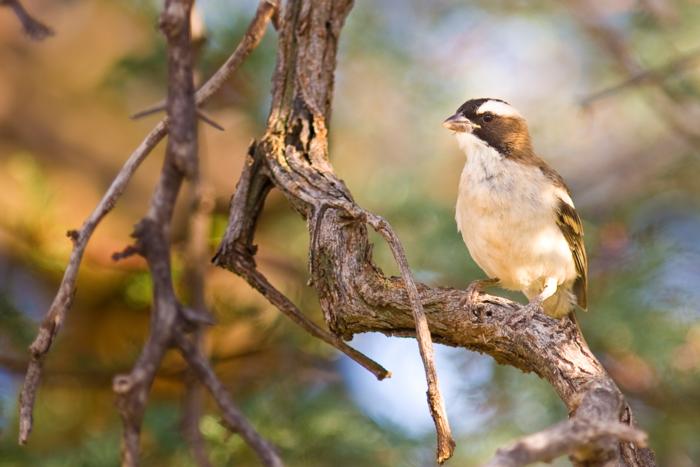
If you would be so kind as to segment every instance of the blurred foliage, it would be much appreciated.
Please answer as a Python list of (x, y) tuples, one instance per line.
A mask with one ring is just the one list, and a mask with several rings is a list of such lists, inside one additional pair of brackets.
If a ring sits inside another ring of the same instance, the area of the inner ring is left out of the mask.
[[(578, 315), (589, 344), (628, 397), (663, 466), (700, 466), (700, 421), (700, 243), (700, 150), (666, 125), (665, 117), (647, 100), (655, 85), (632, 86), (579, 110), (579, 99), (627, 79), (618, 65), (566, 7), (571, 2), (502, 0), (358, 1), (342, 34), (331, 136), (333, 165), (362, 205), (388, 218), (400, 234), (417, 277), (426, 282), (461, 287), (482, 274), (469, 257), (453, 221), (453, 205), (463, 157), (439, 123), (468, 97), (505, 97), (528, 116), (537, 150), (567, 178), (584, 221), (591, 265), (591, 311)], [(6, 10), (0, 17), (0, 204), (0, 466), (117, 466), (120, 426), (111, 391), (111, 377), (130, 368), (141, 347), (149, 321), (151, 285), (144, 263), (136, 257), (114, 264), (109, 257), (128, 243), (132, 224), (144, 213), (163, 154), (155, 152), (144, 164), (113, 213), (100, 226), (86, 252), (74, 306), (48, 361), (36, 408), (36, 426), (28, 447), (16, 446), (16, 399), (26, 362), (26, 348), (52, 298), (71, 249), (64, 231), (82, 224), (122, 162), (153, 123), (153, 118), (131, 123), (126, 116), (164, 98), (165, 47), (156, 27), (159, 2), (54, 2), (34, 0), (27, 3), (59, 32), (43, 44), (28, 43)], [(358, 370), (297, 328), (233, 275), (210, 267), (207, 274), (207, 302), (219, 322), (206, 333), (206, 348), (220, 376), (255, 427), (278, 447), (290, 466), (432, 466), (434, 439), (430, 422), (416, 422), (415, 414), (427, 415), (422, 389), (415, 399), (409, 390), (424, 384), (420, 370), (406, 380), (398, 378), (419, 355), (391, 351), (396, 342), (377, 335), (357, 343), (396, 374), (397, 383), (371, 381), (358, 385)], [(453, 465), (474, 465), (519, 435), (541, 429), (567, 416), (565, 409), (546, 382), (460, 350), (449, 354), (440, 370), (459, 444)], [(227, 206), (248, 144), (264, 125), (275, 58), (275, 34), (273, 30), (207, 109), (228, 131), (200, 128), (204, 175), (216, 198), (208, 247), (213, 252), (226, 226)], [(700, 9), (696, 0), (594, 0), (605, 24), (623, 36), (643, 67), (659, 67), (699, 48)], [(279, 193), (272, 193), (260, 222), (258, 262), (265, 273), (319, 324), (323, 320), (312, 288), (306, 287), (308, 230)], [(184, 362), (169, 353), (153, 388), (143, 436), (144, 465), (193, 466), (179, 428)], [(202, 22), (197, 79), (200, 83), (228, 57), (258, 3), (211, 0), (197, 4)], [(215, 406), (208, 400), (200, 427), (215, 465), (257, 465), (251, 451), (221, 426)], [(700, 102), (700, 74), (694, 65), (662, 79), (682, 115)], [(174, 267), (180, 293), (187, 215), (182, 204), (176, 216)], [(374, 236), (376, 262), (389, 274), (398, 274), (387, 247)]]

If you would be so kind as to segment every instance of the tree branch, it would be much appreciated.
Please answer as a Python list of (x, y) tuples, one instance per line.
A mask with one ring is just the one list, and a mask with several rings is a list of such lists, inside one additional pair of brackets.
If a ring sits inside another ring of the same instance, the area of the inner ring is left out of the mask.
[(586, 451), (591, 445), (595, 445), (608, 438), (633, 443), (638, 446), (646, 446), (646, 434), (639, 430), (618, 422), (603, 423), (599, 422), (587, 422), (574, 418), (560, 423), (540, 432), (523, 437), (510, 447), (499, 449), (494, 458), (483, 467), (518, 467), (527, 465), (537, 462), (544, 462), (548, 463), (561, 456), (574, 453), (578, 450)]
[(700, 48), (686, 53), (664, 65), (656, 68), (646, 69), (642, 71), (634, 73), (627, 79), (619, 83), (591, 94), (581, 99), (580, 104), (583, 108), (591, 105), (597, 101), (616, 94), (628, 88), (646, 83), (657, 83), (666, 79), (671, 75), (695, 66), (700, 58)]
[(45, 39), (50, 36), (54, 35), (54, 32), (51, 28), (29, 14), (22, 4), (19, 0), (0, 0), (0, 6), (6, 6), (12, 9), (22, 26), (25, 33), (33, 40), (40, 41)]
[(213, 259), (214, 264), (219, 264), (219, 257), (226, 256), (232, 260), (225, 264), (231, 270), (246, 280), (250, 286), (257, 290), (274, 306), (311, 335), (322, 340), (342, 352), (368, 370), (379, 380), (390, 377), (391, 373), (370, 358), (346, 344), (343, 340), (321, 328), (303, 314), (294, 303), (272, 285), (264, 275), (258, 271), (253, 257), (257, 249), (252, 243), (255, 226), (270, 187), (269, 178), (261, 171), (262, 165), (254, 142), (249, 149), (242, 174), (231, 202), (228, 225), (224, 237), (224, 250), (219, 250)]
[[(79, 230), (70, 230), (68, 235), (74, 243), (70, 258), (57, 293), (40, 326), (37, 336), (29, 348), (30, 360), (20, 396), (19, 409), (20, 414), (19, 427), (19, 444), (26, 444), (33, 425), (32, 413), (37, 390), (40, 383), (43, 359), (49, 350), (65, 319), (66, 314), (70, 308), (74, 297), (78, 272), (85, 249), (94, 231), (101, 221), (112, 209), (123, 193), (132, 177), (142, 162), (168, 132), (168, 121), (166, 117), (158, 123), (129, 157), (96, 207)], [(238, 68), (246, 57), (257, 47), (276, 8), (276, 3), (269, 0), (261, 0), (255, 15), (238, 46), (230, 57), (200, 89), (196, 97), (198, 105), (202, 105), (212, 97), (215, 93)]]
[[(631, 79), (640, 75), (644, 76), (645, 70), (636, 57), (632, 48), (622, 33), (608, 24), (593, 3), (582, 0), (567, 0), (567, 4), (573, 15), (579, 22), (583, 30), (611, 56), (616, 66)], [(681, 99), (667, 86), (665, 81), (657, 79), (652, 81), (656, 85), (646, 97), (649, 103), (660, 118), (661, 122), (677, 133), (689, 144), (695, 146), (700, 146), (700, 108), (697, 104), (686, 99)]]
[(159, 181), (151, 200), (148, 212), (135, 228), (136, 250), (145, 257), (151, 272), (153, 287), (153, 311), (150, 331), (144, 347), (131, 372), (127, 375), (119, 375), (114, 378), (113, 386), (124, 427), (122, 442), (122, 466), (135, 466), (139, 465), (140, 435), (141, 425), (151, 385), (161, 361), (170, 343), (179, 312), (179, 306), (173, 289), (170, 259), (170, 226), (175, 204), (184, 178), (195, 178), (198, 173), (196, 118), (194, 90), (192, 75), (192, 53), (190, 43), (190, 16), (193, 0), (167, 0), (158, 25), (167, 39), (168, 71), (167, 113), (169, 121), (169, 137), (167, 142), (165, 158)]
[[(198, 316), (211, 320), (210, 314), (207, 310), (205, 296), (205, 277), (208, 261), (207, 240), (208, 242), (210, 217), (214, 204), (212, 196), (203, 186), (201, 172), (192, 182), (190, 191), (191, 195), (189, 210), (187, 240), (185, 255), (185, 266), (182, 283), (189, 296), (189, 304)], [(192, 456), (199, 467), (211, 467), (206, 448), (206, 444), (199, 427), (203, 408), (203, 388), (192, 368), (188, 368), (184, 379), (185, 389), (183, 400), (182, 433), (189, 445)], [(188, 318), (194, 328), (192, 332), (192, 343), (197, 353), (202, 353), (204, 336), (204, 328), (201, 322), (194, 322)]]
[[(194, 87), (192, 76), (192, 54), (190, 36), (190, 16), (193, 0), (167, 0), (160, 21), (160, 27), (166, 37), (168, 45), (168, 94), (166, 110), (169, 121), (169, 135), (165, 159), (159, 182), (153, 195), (148, 213), (135, 229), (136, 248), (146, 259), (152, 276), (154, 308), (150, 332), (141, 354), (130, 374), (115, 377), (113, 386), (124, 427), (122, 447), (122, 464), (126, 466), (138, 466), (140, 430), (149, 390), (164, 354), (173, 341), (177, 344), (192, 370), (208, 388), (219, 404), (225, 419), (232, 429), (238, 432), (258, 454), (265, 465), (275, 467), (282, 465), (274, 450), (259, 436), (233, 404), (208, 363), (201, 354), (196, 345), (185, 336), (183, 330), (186, 324), (192, 324), (174, 293), (170, 260), (170, 225), (175, 204), (182, 182), (186, 178), (196, 182), (199, 174), (196, 125), (197, 117)], [(203, 296), (203, 284), (199, 273), (194, 278), (195, 296), (194, 312), (204, 313)]]
[(263, 464), (268, 467), (282, 467), (283, 463), (272, 446), (257, 433), (233, 402), (228, 392), (211, 368), (210, 364), (201, 354), (196, 347), (179, 329), (175, 334), (174, 339), (181, 353), (193, 371), (202, 383), (207, 388), (219, 407), (227, 427), (232, 431), (238, 433), (255, 451)]
[[(416, 336), (419, 347), (419, 352), (423, 363), (428, 387), (427, 396), (429, 408), (436, 428), (437, 438), (437, 461), (441, 464), (451, 457), (454, 451), (455, 445), (447, 418), (445, 406), (439, 387), (437, 373), (435, 367), (432, 341), (430, 331), (421, 300), (412, 273), (409, 268), (405, 253), (398, 237), (387, 221), (380, 217), (365, 211), (361, 214), (367, 223), (386, 240), (399, 267), (406, 290), (415, 322)], [(352, 213), (355, 207), (351, 207), (348, 212)]]

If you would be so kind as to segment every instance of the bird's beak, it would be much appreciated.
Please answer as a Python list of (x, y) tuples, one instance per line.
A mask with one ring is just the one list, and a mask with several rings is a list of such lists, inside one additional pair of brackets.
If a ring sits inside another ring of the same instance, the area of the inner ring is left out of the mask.
[(472, 133), (474, 125), (465, 117), (460, 114), (455, 114), (447, 118), (443, 123), (443, 127), (456, 132), (467, 132)]

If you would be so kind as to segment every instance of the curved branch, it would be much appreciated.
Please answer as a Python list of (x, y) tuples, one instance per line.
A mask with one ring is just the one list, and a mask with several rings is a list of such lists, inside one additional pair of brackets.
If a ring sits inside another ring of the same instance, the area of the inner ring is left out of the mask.
[(646, 434), (639, 430), (618, 422), (602, 423), (598, 421), (588, 422), (577, 417), (560, 423), (543, 431), (523, 437), (510, 447), (499, 449), (493, 459), (483, 466), (486, 467), (518, 467), (537, 462), (550, 462), (558, 457), (572, 453), (580, 449), (585, 450), (591, 445), (597, 444), (606, 438), (629, 442), (639, 446), (646, 446)]
[(673, 75), (687, 70), (698, 65), (700, 58), (700, 48), (696, 48), (682, 55), (659, 67), (645, 69), (641, 71), (629, 74), (631, 76), (621, 82), (590, 94), (580, 99), (579, 105), (586, 108), (595, 102), (611, 96), (631, 87), (649, 83), (657, 83), (672, 77)]

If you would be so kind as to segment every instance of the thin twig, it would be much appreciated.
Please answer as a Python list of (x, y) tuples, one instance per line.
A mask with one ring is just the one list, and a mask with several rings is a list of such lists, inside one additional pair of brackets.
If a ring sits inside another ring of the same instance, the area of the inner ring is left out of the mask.
[(212, 127), (220, 131), (225, 131), (224, 127), (218, 123), (211, 117), (202, 110), (198, 108), (197, 107), (196, 111), (198, 118)]
[(294, 322), (311, 335), (318, 338), (337, 349), (372, 373), (379, 381), (391, 376), (391, 373), (379, 364), (367, 356), (347, 344), (339, 337), (323, 329), (308, 318), (283, 294), (272, 285), (263, 274), (259, 272), (252, 262), (240, 258), (236, 263), (235, 272), (244, 278), (251, 286), (257, 290), (273, 305)]
[(0, 5), (7, 6), (12, 9), (15, 14), (22, 25), (24, 31), (32, 40), (40, 41), (45, 39), (50, 36), (54, 35), (54, 31), (48, 26), (32, 16), (27, 11), (19, 0), (0, 0)]
[(416, 336), (428, 386), (427, 395), (430, 411), (436, 428), (437, 438), (437, 461), (441, 464), (451, 457), (454, 451), (455, 445), (446, 413), (445, 406), (439, 387), (437, 372), (435, 368), (432, 339), (427, 320), (416, 284), (408, 264), (403, 247), (398, 237), (385, 219), (365, 211), (365, 217), (368, 224), (383, 237), (388, 244), (399, 267), (415, 320)]
[[(164, 111), (166, 106), (165, 102), (161, 102), (130, 115), (130, 119), (136, 120)], [(224, 128), (211, 117), (198, 107), (197, 110), (197, 114), (200, 119), (214, 128), (221, 131), (224, 131)]]
[(282, 467), (283, 463), (272, 446), (263, 438), (259, 435), (233, 402), (227, 390), (216, 376), (208, 362), (191, 341), (182, 332), (176, 332), (174, 337), (177, 345), (188, 364), (207, 388), (219, 407), (226, 425), (233, 431), (237, 433), (253, 448), (264, 465), (270, 467)]
[[(205, 298), (205, 273), (209, 264), (207, 244), (209, 233), (209, 220), (214, 205), (211, 194), (205, 191), (200, 172), (191, 185), (191, 197), (186, 249), (185, 254), (185, 269), (183, 275), (183, 284), (188, 292), (190, 305), (199, 315), (208, 316)], [(206, 444), (199, 427), (203, 405), (203, 395), (202, 386), (192, 368), (188, 367), (185, 379), (185, 393), (183, 399), (183, 406), (182, 429), (184, 437), (188, 443), (193, 457), (199, 467), (211, 467), (207, 453)], [(194, 323), (196, 327), (192, 334), (192, 341), (197, 353), (202, 353), (204, 338), (204, 327), (199, 323)]]
[(575, 453), (579, 448), (593, 446), (600, 440), (606, 438), (612, 438), (619, 442), (629, 442), (641, 447), (645, 447), (647, 438), (645, 433), (635, 428), (620, 422), (608, 422), (580, 420), (575, 417), (538, 432), (524, 436), (508, 447), (499, 449), (493, 459), (486, 463), (483, 467), (519, 467), (538, 462), (544, 462), (548, 463), (561, 456)]
[[(351, 201), (345, 198), (339, 198), (326, 203), (329, 205), (345, 211), (353, 218), (367, 223), (385, 239), (399, 268), (415, 321), (416, 337), (425, 372), (428, 389), (427, 394), (429, 408), (436, 428), (437, 440), (437, 457), (438, 463), (443, 463), (452, 456), (455, 446), (446, 412), (445, 406), (439, 386), (438, 376), (435, 367), (432, 338), (419, 293), (400, 240), (388, 222), (383, 218), (363, 209)], [(318, 237), (318, 224), (313, 227), (314, 234), (311, 239), (311, 247), (314, 248)], [(317, 209), (319, 220), (324, 208)]]
[(596, 101), (609, 97), (627, 88), (649, 82), (657, 82), (667, 78), (672, 74), (694, 67), (700, 58), (700, 49), (695, 49), (678, 57), (670, 62), (659, 67), (647, 69), (633, 74), (627, 79), (619, 83), (591, 94), (581, 99), (579, 104), (583, 107), (589, 106)]
[(145, 108), (130, 115), (129, 118), (133, 120), (137, 120), (151, 115), (165, 111), (166, 107), (166, 100), (161, 100), (161, 101)]
[[(567, 4), (585, 32), (594, 40), (600, 44), (614, 60), (615, 64), (630, 78), (645, 72), (644, 68), (637, 59), (633, 50), (626, 38), (621, 32), (608, 24), (594, 4), (583, 0), (566, 0)], [(687, 143), (694, 146), (700, 146), (700, 123), (694, 114), (700, 112), (697, 106), (693, 107), (694, 103), (683, 99), (679, 99), (672, 89), (667, 86), (664, 80), (654, 80), (655, 88), (646, 96), (655, 113), (660, 117), (660, 121), (678, 134)]]
[(40, 326), (37, 336), (29, 348), (30, 360), (20, 397), (19, 444), (25, 444), (32, 429), (32, 412), (41, 374), (42, 361), (51, 346), (65, 319), (66, 313), (71, 307), (75, 292), (75, 286), (80, 265), (87, 244), (95, 229), (105, 215), (109, 213), (125, 189), (131, 178), (141, 163), (167, 132), (165, 122), (160, 122), (148, 135), (130, 156), (95, 209), (84, 223), (79, 231), (70, 231), (69, 235), (73, 241), (73, 250), (57, 293), (47, 313)]
[[(163, 138), (167, 133), (168, 122), (166, 117), (156, 125), (125, 162), (105, 194), (79, 231), (71, 231), (69, 236), (73, 239), (73, 247), (69, 261), (57, 293), (39, 329), (37, 336), (29, 349), (31, 357), (20, 396), (19, 444), (25, 444), (31, 431), (33, 421), (32, 416), (34, 403), (41, 376), (42, 361), (52, 344), (63, 323), (74, 296), (78, 271), (86, 246), (98, 224), (112, 209), (121, 196), (136, 170), (147, 156)], [(246, 57), (256, 48), (262, 38), (277, 4), (266, 0), (262, 0), (255, 15), (238, 46), (230, 57), (202, 87), (197, 94), (197, 104), (202, 105), (215, 93), (238, 68)]]
[(198, 106), (209, 100), (225, 83), (234, 71), (238, 69), (242, 63), (261, 41), (267, 26), (276, 10), (279, 8), (279, 0), (261, 0), (259, 4), (254, 17), (244, 35), (241, 41), (233, 53), (227, 60), (215, 73), (197, 92), (197, 102)]
[(230, 204), (229, 222), (221, 244), (225, 248), (217, 252), (213, 259), (214, 264), (231, 268), (234, 272), (242, 277), (284, 314), (303, 329), (313, 336), (322, 340), (337, 349), (372, 373), (379, 380), (390, 377), (391, 373), (375, 361), (348, 345), (340, 338), (315, 324), (290, 300), (270, 283), (266, 277), (258, 271), (253, 258), (256, 249), (251, 245), (256, 220), (262, 209), (262, 203), (269, 190), (269, 179), (262, 171), (262, 161), (256, 153), (257, 146), (254, 141), (249, 148), (242, 172)]
[[(198, 467), (211, 467), (208, 454), (205, 440), (199, 427), (203, 409), (203, 389), (192, 369), (188, 367), (186, 375), (184, 379), (185, 391), (183, 398), (183, 412), (181, 426), (183, 437), (189, 446), (192, 457)], [(202, 342), (200, 332), (196, 332), (194, 345), (200, 347)]]

